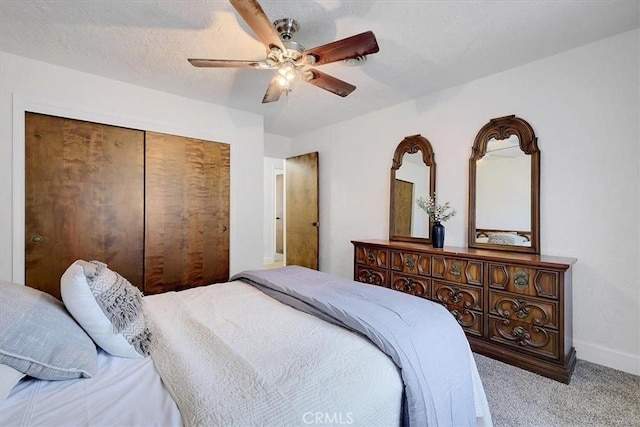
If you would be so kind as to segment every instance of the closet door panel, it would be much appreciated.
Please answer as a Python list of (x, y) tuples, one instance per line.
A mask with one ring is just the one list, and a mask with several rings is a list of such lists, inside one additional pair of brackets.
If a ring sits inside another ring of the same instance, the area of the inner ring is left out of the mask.
[(77, 259), (102, 261), (141, 289), (143, 283), (142, 268), (143, 264), (144, 218), (143, 194), (144, 174), (144, 132), (135, 130), (26, 112), (25, 121), (26, 136), (25, 229), (25, 280), (28, 285), (59, 297), (59, 280), (66, 268)]
[(153, 293), (183, 289), (228, 280), (229, 268), (229, 233), (228, 228), (230, 151), (228, 145), (183, 137), (146, 132), (146, 171), (145, 184), (146, 188), (145, 275), (145, 293)]

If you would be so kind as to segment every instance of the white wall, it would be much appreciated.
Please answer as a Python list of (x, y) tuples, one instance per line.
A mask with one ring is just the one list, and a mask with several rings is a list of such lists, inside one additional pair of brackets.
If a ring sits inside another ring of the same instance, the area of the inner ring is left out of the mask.
[(254, 244), (263, 240), (262, 170), (263, 166), (263, 120), (261, 116), (176, 96), (0, 52), (0, 256), (0, 279), (11, 280), (22, 283), (24, 279), (24, 110), (140, 129), (149, 130), (227, 143), (231, 146), (230, 274), (246, 269), (253, 269), (262, 267), (262, 253), (260, 245)]
[(265, 133), (264, 136), (264, 156), (273, 158), (284, 159), (291, 156), (292, 139), (287, 137), (273, 134)]
[(294, 154), (318, 150), (321, 159), (320, 172), (321, 270), (352, 278), (353, 249), (350, 240), (365, 238), (386, 238), (388, 231), (389, 174), (394, 148), (406, 136), (419, 133), (428, 138), (434, 149), (437, 168), (437, 193), (441, 202), (449, 200), (459, 214), (446, 223), (446, 245), (466, 247), (468, 163), (475, 135), (490, 118), (514, 114), (527, 120), (535, 130), (541, 152), (541, 252), (549, 255), (575, 257), (573, 297), (574, 343), (580, 358), (640, 375), (640, 140), (639, 73), (640, 31), (636, 30), (520, 67), (295, 138), (293, 146)]

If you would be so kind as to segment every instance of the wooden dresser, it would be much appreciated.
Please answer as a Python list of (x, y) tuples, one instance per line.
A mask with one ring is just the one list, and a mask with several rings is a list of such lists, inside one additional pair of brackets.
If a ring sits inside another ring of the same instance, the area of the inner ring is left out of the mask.
[(576, 353), (572, 343), (571, 268), (576, 259), (519, 253), (450, 247), (435, 249), (428, 245), (380, 240), (354, 241), (354, 279), (361, 282), (382, 286), (441, 303), (451, 312), (466, 333), (473, 351), (568, 384), (576, 362)]

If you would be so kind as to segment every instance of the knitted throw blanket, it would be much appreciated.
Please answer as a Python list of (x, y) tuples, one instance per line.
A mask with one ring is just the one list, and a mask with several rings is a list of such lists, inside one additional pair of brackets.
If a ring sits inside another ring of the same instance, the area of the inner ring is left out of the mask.
[(146, 324), (141, 291), (120, 275), (107, 268), (107, 264), (97, 261), (91, 261), (96, 267), (95, 273), (88, 276), (87, 281), (93, 295), (104, 314), (112, 322), (114, 333), (120, 334), (135, 348), (137, 352), (145, 356), (149, 354), (150, 333)]

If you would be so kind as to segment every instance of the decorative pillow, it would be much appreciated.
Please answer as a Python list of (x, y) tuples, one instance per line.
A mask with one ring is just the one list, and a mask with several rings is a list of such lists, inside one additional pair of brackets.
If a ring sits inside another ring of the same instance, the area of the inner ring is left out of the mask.
[(489, 233), (488, 243), (500, 244), (515, 245), (519, 245), (525, 242), (526, 240), (524, 237), (514, 233)]
[(16, 386), (21, 379), (25, 377), (25, 374), (7, 365), (0, 364), (0, 403), (6, 399), (10, 393), (12, 389)]
[(55, 298), (41, 291), (25, 286), (0, 280), (0, 364), (7, 365), (27, 375), (44, 380), (62, 380), (93, 376), (97, 370), (97, 353), (95, 345), (65, 309), (63, 304)]
[(89, 262), (77, 260), (66, 270), (61, 279), (61, 296), (68, 311), (102, 349), (115, 356), (131, 358), (142, 358), (148, 354), (150, 334), (146, 325), (141, 292), (120, 275), (107, 268), (106, 264), (96, 261)]

